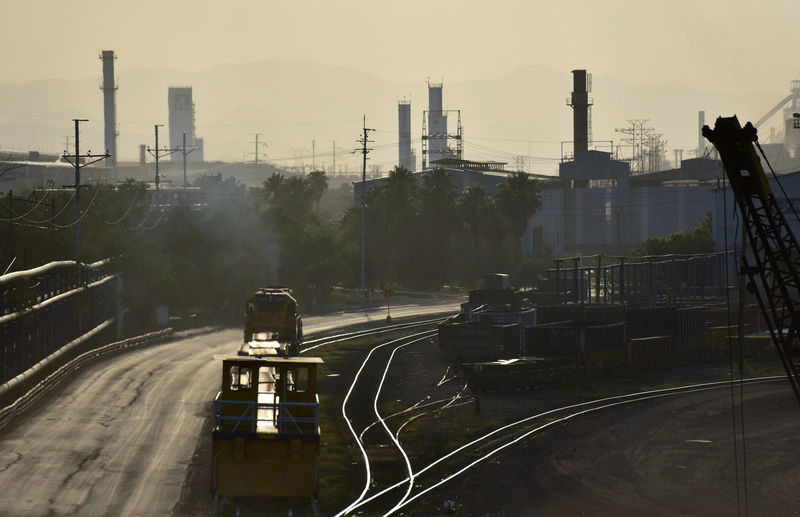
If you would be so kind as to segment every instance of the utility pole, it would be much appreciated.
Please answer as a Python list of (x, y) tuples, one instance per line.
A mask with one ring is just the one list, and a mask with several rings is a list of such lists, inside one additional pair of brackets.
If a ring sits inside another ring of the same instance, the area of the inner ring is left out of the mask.
[(336, 169), (335, 165), (336, 161), (336, 142), (334, 139), (333, 144), (333, 160), (332, 171), (332, 175), (336, 175)]
[(181, 149), (159, 148), (159, 134), (158, 127), (164, 127), (163, 124), (154, 124), (155, 136), (155, 149), (148, 147), (147, 150), (155, 159), (155, 180), (156, 192), (155, 197), (157, 206), (159, 203), (159, 187), (160, 183), (159, 168), (159, 158), (162, 154), (168, 155), (180, 150)]
[(315, 161), (315, 141), (316, 140), (312, 139), (312, 171), (315, 170), (316, 170)]
[[(73, 165), (75, 169), (75, 182), (74, 187), (76, 191), (75, 198), (76, 230), (76, 261), (78, 265), (78, 279), (80, 284), (81, 270), (80, 266), (81, 250), (81, 222), (80, 193), (80, 171), (82, 168), (105, 159), (111, 156), (107, 151), (103, 154), (99, 155), (93, 155), (90, 151), (86, 154), (80, 155), (79, 138), (79, 122), (89, 121), (86, 119), (73, 119), (75, 127), (74, 145), (74, 155), (67, 155), (65, 150), (63, 156), (64, 160)], [(84, 163), (81, 163), (81, 159), (84, 159)]]
[(186, 142), (186, 138), (187, 132), (183, 132), (182, 136), (183, 138), (182, 146), (181, 150), (183, 157), (183, 188), (186, 189), (187, 187), (187, 155), (198, 148), (197, 146), (193, 146), (187, 149)]
[(366, 192), (365, 188), (367, 153), (373, 149), (367, 147), (367, 144), (374, 141), (368, 139), (368, 131), (375, 131), (366, 127), (366, 118), (364, 114), (363, 125), (363, 137), (356, 141), (361, 144), (361, 149), (357, 149), (353, 152), (361, 152), (363, 156), (362, 178), (361, 187), (361, 281), (362, 299), (365, 306), (367, 299), (366, 282), (365, 259), (365, 234), (366, 212)]

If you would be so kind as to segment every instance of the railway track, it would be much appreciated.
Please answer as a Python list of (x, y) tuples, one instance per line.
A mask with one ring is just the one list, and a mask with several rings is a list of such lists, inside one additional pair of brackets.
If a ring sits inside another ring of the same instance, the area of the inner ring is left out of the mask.
[[(409, 493), (413, 482), (413, 471), (407, 454), (379, 411), (378, 404), (380, 397), (392, 359), (397, 350), (407, 346), (428, 340), (436, 334), (436, 330), (428, 330), (378, 344), (371, 349), (361, 363), (342, 402), (342, 415), (351, 433), (362, 456), (365, 473), (364, 486), (359, 496), (337, 515), (345, 515), (358, 506), (376, 485), (384, 486), (392, 482), (392, 475), (396, 480), (397, 472), (406, 474)], [(402, 470), (395, 468), (376, 468), (376, 463), (386, 463), (388, 462), (402, 463)], [(365, 411), (350, 411), (349, 408), (363, 408), (372, 407), (372, 415)], [(369, 376), (370, 371), (380, 372), (378, 376)], [(376, 420), (380, 425), (375, 425)]]
[(443, 321), (442, 317), (419, 321), (387, 325), (383, 325), (377, 328), (370, 328), (330, 335), (313, 339), (304, 339), (303, 344), (300, 349), (300, 353), (305, 353), (318, 348), (336, 343), (362, 337), (374, 336), (386, 333), (428, 326)]
[[(513, 422), (478, 437), (442, 456), (425, 466), (414, 470), (399, 480), (380, 489), (369, 489), (375, 482), (367, 465), (367, 482), (360, 496), (337, 514), (337, 517), (359, 513), (370, 515), (395, 515), (399, 512), (421, 502), (435, 490), (450, 481), (465, 474), (471, 469), (489, 460), (518, 443), (565, 422), (599, 411), (623, 405), (640, 403), (697, 392), (728, 388), (732, 385), (730, 381), (720, 381), (632, 393), (599, 399), (552, 409)], [(785, 375), (743, 379), (740, 384), (754, 384), (785, 381)], [(441, 409), (455, 405), (456, 400), (447, 399), (430, 402), (431, 406), (441, 403)], [(394, 434), (399, 446), (399, 436), (408, 419), (398, 426)], [(406, 412), (402, 411), (380, 419), (388, 428), (387, 420)], [(398, 344), (397, 348), (410, 344)], [(402, 490), (403, 496), (396, 495)]]

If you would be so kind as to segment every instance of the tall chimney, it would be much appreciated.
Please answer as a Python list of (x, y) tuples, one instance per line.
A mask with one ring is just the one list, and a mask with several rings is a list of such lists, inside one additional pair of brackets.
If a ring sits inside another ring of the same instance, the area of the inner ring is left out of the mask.
[(574, 154), (588, 150), (588, 109), (589, 105), (586, 70), (573, 70), (573, 90), (571, 96), (569, 105), (573, 108), (573, 132)]
[(414, 171), (415, 165), (412, 160), (411, 147), (411, 102), (404, 99), (398, 102), (399, 142), (399, 159), (398, 163), (400, 167), (403, 167), (412, 172)]
[[(447, 117), (443, 111), (442, 83), (432, 83), (428, 82), (429, 104), (429, 122), (428, 127), (429, 157), (428, 164), (447, 157)], [(425, 157), (423, 155), (423, 165), (425, 161)]]
[(705, 154), (705, 138), (703, 137), (702, 130), (705, 123), (705, 111), (698, 111), (698, 140), (697, 157), (703, 157)]
[(104, 130), (105, 138), (105, 149), (111, 155), (109, 159), (109, 173), (106, 179), (108, 183), (115, 183), (117, 182), (116, 121), (116, 116), (115, 95), (117, 88), (114, 72), (114, 63), (116, 56), (114, 50), (103, 50), (100, 57), (103, 64), (103, 82), (102, 87), (104, 99), (104, 116), (105, 126)]

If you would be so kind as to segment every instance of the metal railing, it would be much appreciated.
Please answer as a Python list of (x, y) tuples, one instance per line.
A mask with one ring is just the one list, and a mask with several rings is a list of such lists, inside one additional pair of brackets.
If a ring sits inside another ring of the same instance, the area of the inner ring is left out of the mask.
[[(222, 400), (220, 391), (214, 399), (214, 430), (223, 430), (225, 422), (234, 422), (233, 427), (225, 430), (231, 432), (247, 432), (255, 434), (259, 431), (259, 424), (265, 423), (276, 430), (280, 436), (319, 436), (319, 402), (278, 402), (262, 403), (251, 401)], [(312, 407), (314, 412), (313, 416), (296, 416), (291, 413), (294, 408)], [(241, 412), (231, 411), (235, 414), (224, 414), (226, 409), (230, 411), (236, 407), (241, 407)], [(271, 416), (267, 418), (260, 417), (258, 413), (265, 410)]]
[(0, 384), (15, 377), (103, 322), (118, 315), (118, 283), (109, 259), (91, 264), (79, 264), (74, 261), (58, 261), (33, 269), (0, 276)]
[(603, 264), (603, 256), (556, 258), (556, 268), (546, 271), (548, 286), (555, 294), (557, 304), (572, 303), (622, 304), (630, 308), (666, 306), (679, 306), (718, 302), (725, 299), (727, 292), (735, 288), (725, 284), (725, 262), (733, 257), (733, 252), (694, 255), (674, 255), (639, 257), (604, 257), (616, 260), (611, 264)]

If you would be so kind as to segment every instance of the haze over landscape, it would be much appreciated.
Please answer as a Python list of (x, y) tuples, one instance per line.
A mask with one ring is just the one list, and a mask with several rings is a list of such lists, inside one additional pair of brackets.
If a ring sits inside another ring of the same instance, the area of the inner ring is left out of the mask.
[(160, 0), (1, 0), (0, 83), (0, 517), (260, 515), (266, 517), (575, 515), (722, 516), (798, 514), (800, 365), (800, 243), (800, 0), (438, 0)]
[[(444, 82), (444, 108), (461, 110), (467, 159), (515, 162), (518, 155), (532, 172), (554, 174), (564, 140), (571, 140), (571, 109), (564, 104), (571, 88), (571, 69), (584, 68), (593, 74), (593, 136), (596, 141), (621, 140), (613, 129), (628, 126), (626, 119), (643, 119), (667, 140), (667, 158), (673, 160), (673, 148), (686, 149), (684, 157), (690, 157), (697, 143), (697, 111), (705, 109), (707, 120), (734, 113), (747, 120), (758, 119), (788, 93), (789, 81), (800, 78), (792, 50), (800, 47), (800, 37), (791, 25), (800, 13), (798, 2), (773, 0), (756, 5), (744, 2), (638, 2), (614, 0), (603, 2), (498, 2), (490, 10), (483, 2), (305, 2), (301, 4), (278, 2), (144, 2), (128, 5), (88, 1), (73, 5), (52, 1), (6, 2), (3, 9), (11, 23), (0, 37), (6, 72), (0, 83), (0, 148), (62, 152), (72, 117), (91, 119), (82, 129), (89, 146), (102, 147), (102, 108), (100, 49), (117, 51), (119, 159), (136, 160), (139, 144), (153, 144), (153, 124), (167, 122), (167, 86), (192, 85), (197, 113), (197, 135), (204, 137), (207, 160), (251, 161), (253, 132), (267, 142), (267, 159), (285, 165), (312, 164), (312, 140), (316, 140), (316, 165), (331, 168), (333, 142), (337, 141), (337, 169), (358, 170), (359, 157), (351, 155), (365, 114), (368, 126), (377, 129), (371, 164), (388, 171), (397, 161), (397, 100), (406, 96), (412, 103), (412, 137), (419, 156), (422, 110), (427, 109), (426, 81)], [(762, 128), (763, 139), (781, 122), (776, 117)]]

